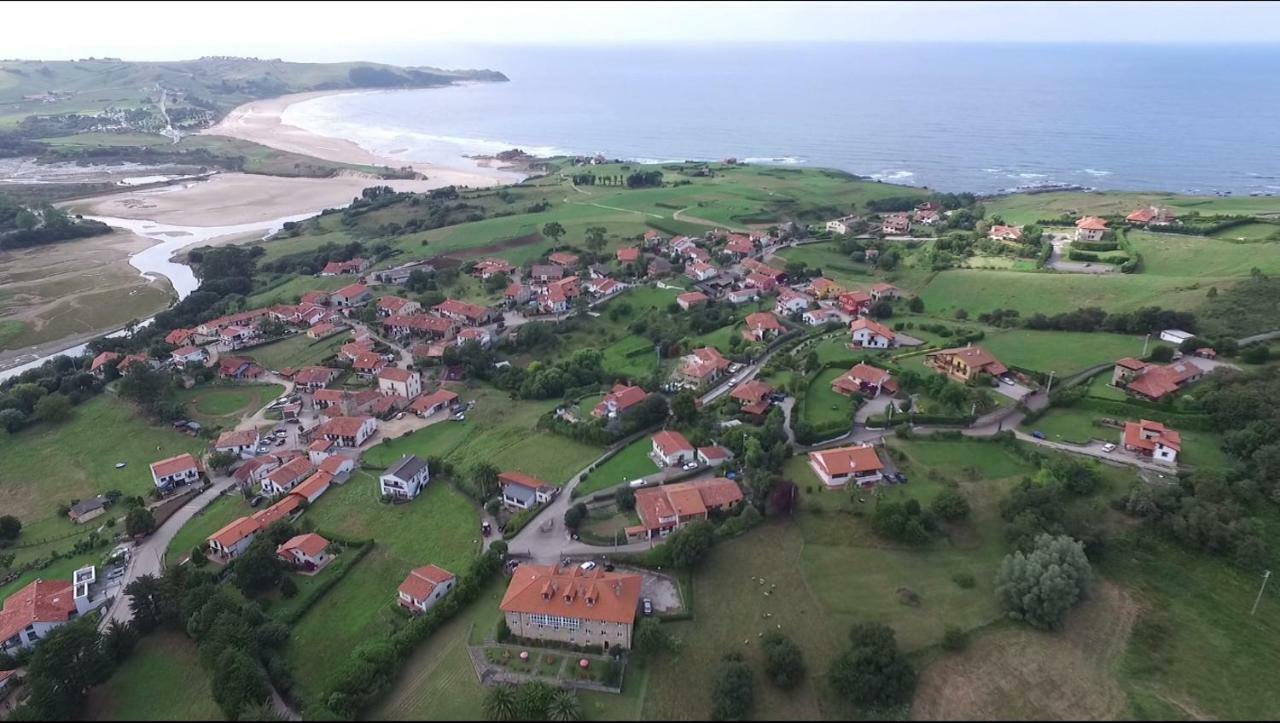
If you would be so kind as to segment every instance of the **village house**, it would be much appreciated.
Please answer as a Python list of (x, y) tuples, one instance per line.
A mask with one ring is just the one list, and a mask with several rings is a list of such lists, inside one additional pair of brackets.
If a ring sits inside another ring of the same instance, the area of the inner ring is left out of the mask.
[(617, 384), (612, 389), (595, 407), (592, 412), (592, 417), (612, 419), (621, 415), (630, 409), (645, 401), (648, 395), (642, 387)]
[(219, 377), (225, 379), (238, 379), (236, 380), (255, 378), (263, 373), (263, 369), (250, 358), (225, 355), (218, 358), (217, 372)]
[(538, 504), (544, 504), (550, 501), (557, 493), (558, 489), (526, 474), (514, 471), (508, 471), (499, 473), (498, 478), (501, 489), (502, 502), (507, 506), (520, 509), (528, 509)]
[(687, 311), (696, 306), (704, 305), (709, 301), (709, 297), (705, 294), (697, 291), (683, 293), (678, 295), (676, 301), (678, 306), (683, 310)]
[(539, 264), (531, 266), (529, 277), (532, 281), (544, 284), (561, 279), (565, 273), (565, 269), (561, 266), (553, 264)]
[(452, 590), (456, 582), (456, 577), (451, 573), (435, 565), (429, 565), (412, 570), (398, 589), (397, 603), (412, 613), (419, 614), (427, 612)]
[(256, 327), (233, 325), (222, 328), (218, 332), (218, 339), (223, 347), (233, 350), (254, 343), (259, 337)]
[(775, 389), (770, 385), (762, 381), (754, 379), (743, 383), (734, 388), (730, 394), (731, 398), (739, 402), (743, 413), (758, 417), (763, 415), (769, 410)]
[(477, 262), (473, 268), (472, 273), (482, 279), (486, 280), (495, 275), (505, 275), (509, 276), (514, 270), (514, 266), (502, 259), (488, 258)]
[(1167, 365), (1154, 364), (1131, 358), (1124, 358), (1117, 361), (1113, 371), (1112, 384), (1130, 393), (1148, 400), (1157, 402), (1203, 377), (1206, 371), (1189, 359), (1180, 360)]
[(259, 441), (259, 435), (256, 429), (239, 430), (232, 430), (221, 432), (214, 445), (214, 451), (218, 453), (232, 454), (242, 458), (249, 458), (253, 456)]
[(584, 283), (584, 287), (588, 293), (597, 298), (602, 298), (611, 296), (622, 291), (629, 286), (607, 277), (593, 277)]
[(808, 453), (809, 465), (827, 488), (842, 488), (852, 482), (860, 486), (874, 483), (882, 479), (882, 472), (884, 465), (874, 447), (869, 445), (857, 445)]
[(720, 378), (730, 366), (730, 362), (714, 347), (703, 347), (696, 350), (682, 358), (681, 364), (678, 370), (679, 377), (684, 381), (700, 388)]
[(832, 381), (832, 390), (839, 394), (850, 396), (857, 394), (862, 394), (869, 397), (876, 397), (883, 391), (887, 391), (892, 394), (899, 388), (889, 372), (865, 363), (859, 363), (843, 374)]
[(267, 474), (261, 484), (261, 490), (264, 495), (273, 496), (287, 493), (316, 471), (308, 457), (296, 457)]
[(1171, 209), (1152, 206), (1137, 209), (1126, 216), (1126, 222), (1133, 225), (1142, 226), (1163, 226), (1175, 224), (1178, 219)]
[(324, 388), (335, 379), (342, 372), (338, 369), (316, 366), (311, 366), (300, 369), (294, 376), (293, 381), (296, 386), (312, 391)]
[(871, 287), (870, 294), (873, 300), (878, 301), (891, 301), (901, 297), (901, 291), (896, 287), (890, 284), (884, 283), (877, 283)]
[(409, 316), (396, 316), (388, 317), (383, 323), (384, 328), (394, 337), (423, 337), (437, 339), (443, 339), (448, 338), (454, 334), (457, 327), (452, 320), (440, 317), (423, 314), (416, 314)]
[(1108, 228), (1107, 222), (1105, 220), (1095, 216), (1086, 216), (1076, 222), (1075, 240), (1079, 241), (1094, 242), (1102, 240)]
[(911, 229), (911, 221), (910, 216), (906, 213), (894, 213), (883, 216), (881, 231), (887, 235), (901, 235), (909, 233)]
[(334, 306), (341, 309), (348, 309), (363, 306), (371, 301), (373, 297), (373, 293), (366, 285), (356, 283), (342, 288), (330, 294), (330, 299)]
[(819, 277), (810, 281), (809, 287), (812, 294), (818, 299), (828, 299), (837, 297), (845, 291), (840, 285), (833, 281), (824, 277)]
[[(290, 494), (306, 501), (310, 504), (315, 502), (328, 490), (335, 480), (331, 473), (320, 470), (310, 475), (303, 481), (295, 486)], [(299, 459), (308, 459), (301, 456)]]
[(359, 447), (377, 432), (377, 422), (374, 418), (366, 416), (353, 417), (339, 416), (330, 419), (317, 428), (316, 435), (321, 438), (326, 439), (341, 447)]
[(180, 328), (169, 331), (164, 338), (165, 343), (179, 348), (192, 342), (196, 335), (194, 330)]
[(581, 258), (576, 254), (564, 251), (560, 251), (549, 254), (548, 261), (559, 266), (567, 268), (576, 268)]
[(761, 342), (769, 340), (784, 332), (785, 328), (773, 314), (768, 312), (755, 312), (747, 316), (745, 320), (746, 327), (742, 333), (743, 337), (748, 341)]
[(354, 258), (347, 261), (329, 261), (319, 274), (321, 276), (352, 275), (361, 273), (367, 269), (370, 263), (367, 260), (360, 258)]
[(863, 291), (850, 291), (840, 294), (838, 298), (842, 309), (847, 313), (855, 316), (865, 314), (870, 307), (873, 301), (873, 297), (868, 293)]
[(781, 316), (787, 316), (807, 310), (813, 303), (813, 299), (807, 295), (786, 286), (779, 289), (775, 302), (774, 312)]
[(729, 235), (728, 241), (723, 249), (723, 253), (740, 258), (751, 255), (756, 250), (755, 244), (749, 236), (734, 233)]
[(840, 311), (828, 308), (819, 308), (806, 311), (801, 315), (801, 320), (806, 324), (810, 326), (821, 326), (827, 323), (834, 322), (843, 322), (845, 318)]
[(697, 450), (696, 458), (699, 463), (708, 467), (718, 467), (733, 459), (733, 453), (725, 447), (718, 445), (710, 445), (712, 446), (700, 447)]
[(268, 308), (260, 308), (227, 315), (202, 323), (196, 327), (197, 335), (212, 340), (217, 338), (219, 330), (229, 326), (247, 326), (270, 313)]
[(635, 495), (635, 509), (641, 521), (640, 525), (627, 528), (626, 532), (628, 541), (663, 538), (688, 524), (708, 519), (711, 512), (730, 510), (744, 499), (742, 491), (734, 481), (721, 477), (666, 485), (638, 490)]
[(400, 500), (411, 500), (416, 498), (428, 484), (430, 480), (430, 474), (427, 461), (413, 455), (404, 455), (380, 476), (380, 487), (382, 496)]
[(332, 558), (327, 552), (329, 541), (320, 535), (313, 533), (307, 533), (292, 537), (276, 548), (276, 555), (287, 564), (298, 570), (306, 572), (314, 572), (323, 568)]
[(627, 264), (639, 262), (642, 258), (642, 254), (640, 248), (630, 247), (624, 247), (618, 249), (616, 253), (616, 258), (619, 263), (623, 264)]
[(222, 561), (229, 561), (235, 559), (247, 549), (261, 529), (257, 520), (252, 517), (241, 517), (229, 523), (217, 531), (207, 539), (207, 545), (211, 556)]
[(311, 326), (305, 334), (310, 338), (316, 340), (321, 340), (341, 331), (339, 327), (330, 322), (324, 321)]
[(862, 218), (856, 215), (848, 215), (839, 218), (827, 221), (825, 225), (825, 230), (834, 234), (845, 235), (853, 232), (855, 226), (862, 222)]
[(695, 262), (688, 265), (685, 270), (685, 275), (689, 278), (695, 281), (706, 281), (716, 277), (719, 273), (719, 269), (711, 264), (702, 262)]
[(647, 266), (646, 273), (648, 278), (655, 279), (667, 277), (673, 273), (674, 268), (669, 260), (659, 257), (652, 258)]
[(83, 524), (100, 516), (111, 506), (111, 499), (102, 495), (98, 495), (92, 498), (80, 501), (70, 507), (68, 511), (68, 516), (74, 524)]
[(150, 468), (155, 486), (160, 490), (165, 491), (180, 485), (195, 483), (200, 480), (203, 470), (196, 458), (187, 452), (179, 455), (151, 463)]
[(260, 484), (267, 474), (281, 465), (279, 459), (273, 455), (265, 454), (251, 458), (235, 470), (233, 477), (240, 489), (247, 489)]
[(1157, 422), (1143, 419), (1138, 422), (1126, 421), (1121, 437), (1122, 445), (1125, 450), (1169, 464), (1175, 464), (1181, 448), (1181, 440), (1180, 433)]
[(728, 291), (724, 297), (727, 302), (736, 305), (758, 301), (760, 296), (760, 290), (752, 287), (745, 287)]
[(1014, 226), (1002, 225), (996, 224), (989, 229), (988, 238), (999, 241), (1004, 241), (1020, 243), (1023, 235), (1023, 226)]
[(443, 302), (433, 307), (433, 311), (440, 316), (451, 319), (459, 323), (472, 326), (485, 324), (489, 321), (492, 311), (485, 307), (452, 299), (447, 299)]
[(941, 216), (941, 205), (932, 201), (928, 201), (917, 205), (911, 214), (914, 222), (926, 225), (931, 225), (937, 222)]
[(422, 392), (421, 377), (417, 372), (395, 367), (389, 367), (381, 370), (377, 375), (379, 391), (386, 395), (399, 395), (409, 401), (415, 398)]
[(927, 353), (925, 360), (925, 365), (962, 383), (972, 382), (981, 374), (986, 374), (992, 377), (1002, 377), (1010, 371), (991, 354), (980, 347), (968, 346)]
[(410, 406), (410, 410), (419, 416), (424, 418), (429, 417), (441, 411), (446, 410), (458, 400), (458, 395), (451, 391), (441, 388), (430, 394), (418, 397)]
[(399, 315), (408, 316), (420, 313), (423, 307), (416, 301), (393, 295), (388, 295), (379, 298), (377, 302), (377, 314), (382, 317), (399, 316)]
[(641, 595), (642, 579), (640, 575), (607, 571), (598, 566), (586, 571), (575, 565), (562, 567), (525, 564), (516, 568), (500, 605), (507, 626), (513, 635), (521, 638), (559, 642), (579, 646), (599, 646), (604, 649), (616, 648), (631, 649), (632, 633)]
[(322, 306), (327, 306), (330, 302), (330, 294), (328, 291), (316, 290), (304, 293), (300, 298), (299, 304), (312, 304)]
[(652, 456), (657, 464), (661, 467), (677, 467), (694, 460), (696, 451), (693, 445), (679, 432), (668, 430), (663, 430), (652, 436)]
[(59, 580), (49, 581), (37, 579), (7, 597), (0, 609), (0, 653), (12, 655), (22, 649), (34, 646), (50, 634), (53, 630), (83, 614), (77, 605), (75, 586), (71, 580)]
[(663, 235), (658, 231), (650, 229), (645, 231), (642, 235), (642, 245), (647, 248), (661, 246), (663, 241)]
[(864, 348), (886, 349), (896, 345), (896, 334), (886, 326), (865, 317), (859, 317), (850, 323), (850, 332), (853, 345)]
[(182, 366), (190, 364), (205, 364), (208, 360), (208, 353), (204, 348), (195, 346), (185, 346), (174, 350), (170, 355), (172, 362), (177, 365)]

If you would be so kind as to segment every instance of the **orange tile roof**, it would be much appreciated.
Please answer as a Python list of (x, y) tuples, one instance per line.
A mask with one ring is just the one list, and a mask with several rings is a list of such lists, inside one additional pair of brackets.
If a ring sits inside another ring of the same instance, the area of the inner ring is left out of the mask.
[(252, 446), (257, 444), (259, 437), (257, 430), (250, 429), (239, 431), (232, 430), (221, 433), (215, 443), (215, 448), (237, 447), (246, 446)]
[(312, 473), (315, 468), (307, 457), (297, 457), (268, 474), (267, 479), (273, 484), (280, 487), (285, 487)]
[(526, 474), (515, 471), (505, 471), (498, 474), (499, 482), (512, 484), (533, 490), (546, 489), (550, 488), (550, 485), (538, 479)]
[(843, 476), (853, 472), (863, 472), (884, 469), (884, 465), (873, 446), (867, 445), (860, 445), (826, 450), (809, 453), (809, 458), (814, 461), (831, 476)]
[(69, 580), (48, 581), (37, 579), (6, 599), (0, 612), (0, 643), (18, 634), (28, 626), (38, 622), (48, 623), (65, 622), (76, 612), (73, 583)]
[(332, 435), (340, 437), (357, 437), (364, 424), (371, 417), (361, 416), (357, 417), (339, 416), (330, 419), (317, 430), (317, 434), (324, 436)]
[(150, 465), (152, 473), (157, 477), (163, 477), (171, 475), (194, 468), (198, 470), (200, 467), (196, 459), (190, 453), (186, 453), (155, 462)]
[(418, 397), (410, 407), (412, 411), (419, 413), (438, 405), (451, 403), (458, 398), (457, 394), (451, 391), (444, 389), (438, 389), (430, 394)]
[(887, 327), (872, 320), (863, 317), (859, 317), (850, 323), (850, 333), (865, 329), (873, 333), (892, 341), (897, 337), (894, 332)]
[(734, 481), (721, 477), (660, 486), (636, 491), (636, 510), (646, 530), (658, 530), (664, 525), (659, 520), (677, 515), (684, 517), (704, 515), (709, 509), (726, 508), (736, 504), (744, 499), (742, 491)]
[(769, 384), (759, 380), (754, 379), (737, 386), (730, 394), (731, 397), (741, 402), (751, 404), (759, 402), (768, 395), (774, 392), (774, 388)]
[(331, 296), (347, 299), (358, 297), (370, 291), (369, 287), (362, 284), (351, 284), (332, 293)]
[(306, 533), (291, 538), (277, 548), (277, 554), (289, 553), (296, 550), (306, 556), (314, 558), (323, 552), (330, 543), (326, 538), (314, 533)]
[(455, 578), (453, 574), (435, 565), (428, 565), (412, 570), (398, 589), (413, 599), (419, 601), (424, 601), (431, 595), (437, 585), (446, 583)]
[(331, 479), (335, 477), (340, 473), (340, 469), (349, 459), (337, 454), (326, 457), (320, 464), (319, 467), (320, 472), (330, 475)]
[(748, 328), (752, 330), (784, 330), (783, 326), (773, 314), (768, 312), (755, 312), (747, 316), (745, 321)]
[(640, 259), (641, 253), (638, 248), (625, 247), (617, 250), (616, 256), (619, 261), (626, 263), (638, 261)]
[(230, 549), (242, 540), (256, 534), (261, 528), (259, 522), (251, 517), (241, 517), (229, 523), (209, 537), (208, 540), (216, 543), (225, 549)]
[(318, 471), (310, 476), (292, 490), (291, 494), (298, 495), (309, 500), (313, 497), (326, 491), (333, 481), (333, 475), (324, 471)]
[(663, 430), (652, 436), (653, 443), (657, 445), (659, 451), (665, 456), (669, 456), (677, 452), (685, 450), (691, 451), (695, 448), (681, 433), (669, 430)]
[(630, 625), (634, 622), (641, 593), (642, 579), (639, 575), (605, 571), (600, 567), (585, 572), (576, 566), (565, 568), (537, 565), (522, 565), (516, 568), (500, 606), (501, 611), (514, 613), (549, 615)]
[(381, 370), (378, 375), (379, 380), (386, 380), (399, 383), (404, 383), (409, 381), (412, 377), (414, 373), (407, 370), (396, 367), (388, 367)]
[(693, 351), (691, 355), (692, 359), (689, 359), (682, 364), (681, 373), (689, 377), (700, 378), (725, 369), (730, 365), (729, 360), (723, 357), (719, 351), (713, 347), (704, 347)]
[(1104, 219), (1094, 216), (1087, 216), (1077, 221), (1075, 225), (1078, 228), (1089, 230), (1105, 230), (1109, 227)]
[(970, 368), (985, 372), (994, 376), (998, 376), (1007, 373), (1008, 369), (997, 359), (983, 348), (974, 346), (954, 348), (928, 353), (927, 357), (944, 356), (953, 356), (961, 358)]
[(258, 524), (260, 529), (265, 529), (275, 522), (283, 519), (291, 514), (301, 506), (301, 499), (293, 495), (287, 495), (267, 509), (254, 514), (251, 519)]

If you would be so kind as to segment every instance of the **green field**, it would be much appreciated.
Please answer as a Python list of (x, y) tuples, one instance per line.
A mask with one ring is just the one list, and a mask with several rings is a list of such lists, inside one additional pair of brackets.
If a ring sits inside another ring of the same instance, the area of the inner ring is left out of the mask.
[(1245, 197), (1191, 196), (1161, 193), (1115, 192), (1061, 192), (1063, 193), (1023, 194), (1001, 196), (984, 201), (987, 217), (1000, 216), (1009, 224), (1028, 224), (1040, 219), (1056, 218), (1064, 214), (1079, 215), (1125, 215), (1140, 207), (1153, 205), (1170, 207), (1183, 214), (1193, 211), (1206, 215), (1225, 214), (1280, 215), (1280, 198)]
[(637, 336), (630, 336), (603, 348), (603, 367), (609, 374), (634, 380), (642, 379), (650, 376), (658, 370), (658, 360), (656, 347), (648, 338)]
[(219, 496), (182, 527), (173, 538), (165, 556), (166, 565), (172, 565), (186, 559), (195, 547), (204, 543), (207, 538), (237, 518), (252, 514), (255, 510), (238, 494)]
[(1213, 234), (1213, 238), (1229, 241), (1250, 243), (1275, 239), (1280, 230), (1280, 226), (1272, 223), (1249, 223), (1222, 230)]
[[(1110, 414), (1104, 414), (1069, 407), (1052, 409), (1029, 427), (1044, 432), (1050, 440), (1081, 444), (1086, 443), (1093, 439), (1119, 444), (1123, 430), (1097, 425), (1097, 420), (1116, 417)], [(1195, 430), (1178, 430), (1182, 438), (1182, 449), (1178, 459), (1179, 463), (1211, 469), (1218, 469), (1228, 465), (1228, 459), (1221, 447), (1221, 437), (1214, 433)], [(1143, 416), (1143, 409), (1135, 406), (1132, 413), (1124, 421), (1135, 421)]]
[(834, 242), (824, 242), (805, 245), (780, 251), (777, 255), (789, 262), (803, 262), (811, 269), (821, 269), (823, 276), (842, 285), (847, 290), (866, 289), (878, 280), (874, 275), (874, 267), (864, 263), (855, 262), (847, 256), (841, 253)]
[(246, 356), (251, 357), (268, 370), (278, 370), (290, 367), (296, 369), (304, 366), (317, 365), (325, 359), (336, 354), (338, 349), (351, 339), (348, 334), (338, 334), (318, 341), (309, 337), (304, 333), (298, 333), (291, 337), (242, 352)]
[(178, 393), (178, 400), (184, 403), (190, 416), (204, 426), (234, 427), (242, 417), (256, 412), (284, 392), (284, 386), (276, 384), (214, 384), (182, 390)]
[(848, 369), (838, 367), (824, 370), (816, 375), (805, 392), (801, 419), (813, 425), (822, 427), (842, 421), (848, 421), (851, 425), (856, 406), (854, 399), (837, 393), (831, 387), (833, 381), (844, 374)]
[(658, 472), (658, 468), (648, 456), (652, 449), (652, 442), (650, 436), (645, 436), (633, 442), (594, 470), (589, 476), (577, 485), (575, 493), (581, 495), (588, 495), (603, 489)]
[(224, 716), (212, 697), (209, 673), (202, 667), (194, 642), (179, 632), (161, 630), (145, 636), (129, 656), (106, 683), (92, 689), (83, 707), (87, 720), (115, 721), (128, 720), (157, 721), (186, 720), (221, 720)]
[(247, 308), (257, 308), (278, 304), (295, 304), (301, 296), (310, 291), (334, 291), (356, 282), (353, 276), (321, 276), (299, 275), (250, 296), (246, 301)]
[(1128, 356), (1137, 357), (1142, 355), (1144, 339), (1116, 334), (1079, 332), (1019, 330), (989, 332), (978, 344), (990, 352), (1005, 364), (1044, 372), (1055, 371), (1058, 379), (1095, 365)]

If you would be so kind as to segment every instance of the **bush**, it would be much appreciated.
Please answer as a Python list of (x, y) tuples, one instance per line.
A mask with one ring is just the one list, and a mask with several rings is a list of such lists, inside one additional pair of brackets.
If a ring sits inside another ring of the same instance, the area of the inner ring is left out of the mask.
[(741, 656), (730, 654), (723, 658), (713, 680), (712, 695), (713, 706), (711, 716), (712, 720), (740, 720), (745, 718), (750, 711), (753, 701), (753, 683), (750, 668), (742, 661)]
[(777, 687), (784, 689), (794, 688), (802, 679), (805, 671), (802, 651), (796, 643), (788, 637), (775, 631), (765, 634), (762, 645), (765, 656), (765, 673)]
[(957, 491), (952, 489), (943, 489), (930, 504), (930, 509), (934, 515), (944, 520), (953, 522), (965, 519), (970, 515), (970, 506), (966, 498)]
[(967, 648), (969, 641), (968, 633), (962, 629), (955, 626), (946, 626), (940, 646), (945, 650), (955, 652)]
[(973, 574), (965, 572), (966, 573), (956, 573), (952, 575), (952, 581), (959, 587), (963, 589), (973, 589), (976, 585), (976, 579)]
[(1056, 536), (1042, 534), (1035, 539), (1033, 550), (1026, 555), (1019, 551), (1006, 556), (997, 574), (995, 587), (998, 602), (1010, 618), (1026, 622), (1034, 627), (1045, 629), (1058, 628), (1067, 612), (1085, 595), (1091, 571), (1082, 543), (1064, 535)]
[(907, 659), (898, 649), (893, 630), (880, 623), (854, 625), (849, 634), (850, 647), (833, 661), (828, 676), (834, 693), (842, 699), (855, 705), (882, 708), (899, 705), (910, 701), (916, 685), (916, 672)]

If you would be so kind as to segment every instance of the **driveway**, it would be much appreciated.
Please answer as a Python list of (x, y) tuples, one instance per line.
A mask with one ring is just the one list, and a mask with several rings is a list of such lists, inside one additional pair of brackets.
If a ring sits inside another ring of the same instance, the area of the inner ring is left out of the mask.
[(996, 391), (1002, 395), (1014, 400), (1015, 402), (1020, 401), (1028, 395), (1032, 393), (1032, 389), (1019, 383), (1010, 384), (1002, 382), (998, 382), (996, 386)]
[(1053, 246), (1053, 250), (1048, 260), (1046, 260), (1045, 267), (1058, 271), (1067, 273), (1098, 274), (1112, 273), (1116, 268), (1112, 265), (1095, 262), (1063, 261), (1063, 250), (1072, 240), (1070, 236), (1064, 235), (1051, 234), (1050, 238)]

